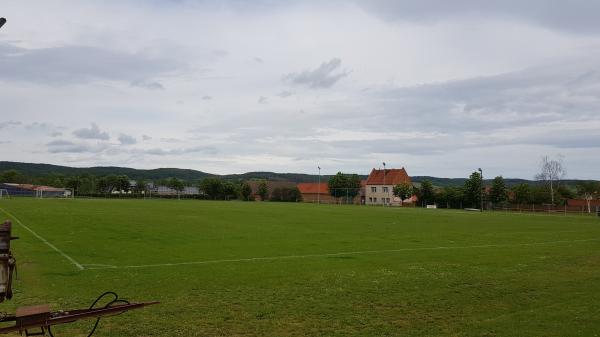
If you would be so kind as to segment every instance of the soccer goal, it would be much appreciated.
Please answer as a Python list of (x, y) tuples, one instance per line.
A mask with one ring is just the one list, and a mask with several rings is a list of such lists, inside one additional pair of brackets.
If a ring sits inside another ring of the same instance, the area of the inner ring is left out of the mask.
[(58, 190), (52, 190), (36, 189), (35, 192), (35, 197), (40, 199), (49, 198), (74, 198), (74, 196), (73, 189), (67, 188), (68, 189)]
[(7, 190), (5, 189), (0, 189), (0, 199), (5, 198), (10, 198), (10, 196)]

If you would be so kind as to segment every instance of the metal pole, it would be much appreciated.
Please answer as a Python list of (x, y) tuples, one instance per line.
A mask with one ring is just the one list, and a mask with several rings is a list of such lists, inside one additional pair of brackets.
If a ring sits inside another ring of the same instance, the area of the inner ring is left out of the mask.
[(321, 170), (320, 166), (318, 166), (318, 190), (317, 192), (318, 204), (320, 204), (320, 184), (321, 176), (320, 172)]
[(480, 173), (481, 182), (480, 185), (480, 212), (483, 212), (483, 198), (484, 190), (483, 175), (482, 170), (480, 167), (478, 170)]
[[(385, 179), (386, 177), (386, 164), (385, 162), (381, 163), (383, 164), (383, 189), (387, 188), (386, 187), (385, 185), (386, 181)], [(384, 194), (383, 201), (383, 205), (385, 208), (386, 202), (386, 198)], [(388, 192), (389, 194), (389, 191)]]

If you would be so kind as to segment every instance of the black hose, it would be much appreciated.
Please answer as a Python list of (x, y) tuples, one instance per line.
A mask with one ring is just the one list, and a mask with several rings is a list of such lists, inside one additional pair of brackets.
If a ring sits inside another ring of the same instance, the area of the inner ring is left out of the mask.
[[(105, 305), (104, 308), (107, 308), (111, 306), (116, 303), (121, 303), (130, 304), (130, 302), (126, 300), (119, 299), (118, 295), (114, 292), (110, 291), (108, 291), (99, 296), (91, 305), (88, 309), (93, 309), (98, 302), (102, 299), (108, 295), (112, 295), (114, 298)], [(94, 333), (98, 326), (101, 319), (101, 317), (98, 317), (92, 329), (87, 336), (87, 337), (91, 337)], [(51, 337), (54, 337), (53, 332), (52, 334), (51, 326), (48, 326), (48, 332)], [(117, 313), (115, 316), (118, 315)]]

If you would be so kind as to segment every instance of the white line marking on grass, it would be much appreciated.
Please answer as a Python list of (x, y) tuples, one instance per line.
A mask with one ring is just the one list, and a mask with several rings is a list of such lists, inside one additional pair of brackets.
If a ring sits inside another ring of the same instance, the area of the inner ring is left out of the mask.
[(15, 216), (2, 208), (0, 210), (10, 217), (14, 219), (19, 225), (28, 231), (41, 241), (51, 248), (57, 252), (74, 265), (80, 270), (86, 269), (79, 263), (71, 257), (59, 249), (51, 243), (41, 236), (25, 225)]
[(567, 243), (574, 243), (595, 241), (599, 241), (600, 238), (592, 238), (594, 239), (567, 240), (540, 242), (512, 244), (495, 244), (464, 246), (447, 246), (429, 247), (411, 248), (361, 251), (354, 251), (330, 253), (318, 254), (295, 255), (264, 257), (259, 257), (232, 259), (209, 260), (188, 262), (170, 263), (151, 264), (141, 265), (108, 266), (96, 267), (92, 266), (87, 268), (88, 270), (101, 269), (122, 269), (145, 268), (167, 267), (178, 266), (212, 264), (243, 262), (264, 261), (311, 258), (351, 255), (362, 255), (414, 251), (441, 250), (463, 249), (484, 248), (496, 248), (511, 247), (545, 245)]

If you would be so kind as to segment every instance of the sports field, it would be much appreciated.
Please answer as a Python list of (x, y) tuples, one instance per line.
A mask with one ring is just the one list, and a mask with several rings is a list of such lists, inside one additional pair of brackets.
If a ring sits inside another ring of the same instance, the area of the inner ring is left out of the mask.
[[(13, 218), (15, 234), (21, 238), (12, 244), (19, 266), (14, 301), (2, 303), (2, 311), (12, 311), (16, 306), (49, 303), (56, 309), (86, 307), (101, 293), (110, 289), (133, 301), (159, 300), (162, 304), (101, 321), (98, 336), (594, 336), (600, 334), (600, 218), (588, 216), (539, 215), (303, 204), (154, 200), (44, 200), (12, 198), (0, 200), (0, 218)], [(54, 329), (56, 336), (82, 335), (91, 325), (91, 321)]]

